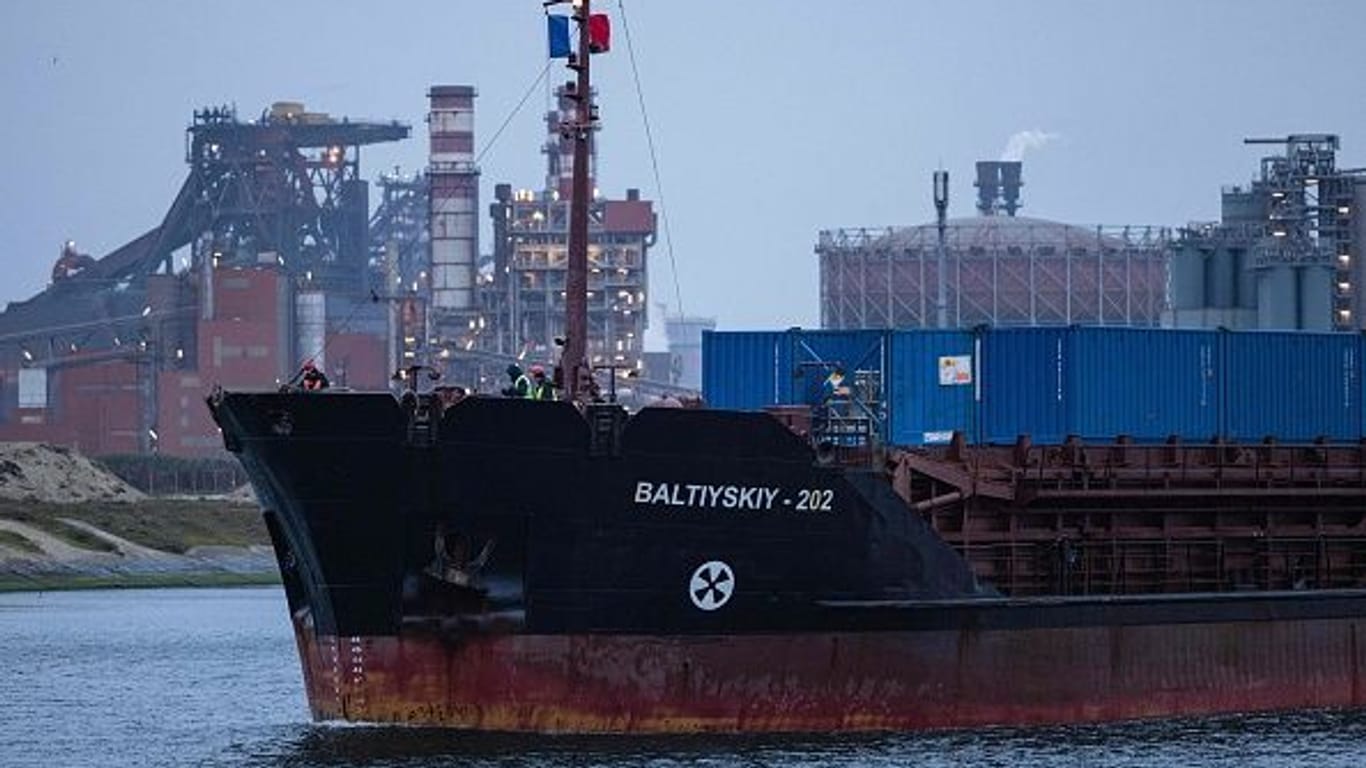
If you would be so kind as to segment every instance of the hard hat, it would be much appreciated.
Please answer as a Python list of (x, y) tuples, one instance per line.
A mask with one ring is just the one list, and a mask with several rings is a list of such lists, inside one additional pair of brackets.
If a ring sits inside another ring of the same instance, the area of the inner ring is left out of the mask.
[(530, 371), (533, 376), (542, 376), (545, 374), (545, 370), (543, 366), (537, 364), (531, 366)]
[(314, 361), (311, 359), (305, 361), (303, 368), (305, 370), (314, 370), (316, 367)]
[(515, 363), (510, 363), (506, 369), (506, 373), (511, 376), (517, 376), (522, 373), (522, 369)]

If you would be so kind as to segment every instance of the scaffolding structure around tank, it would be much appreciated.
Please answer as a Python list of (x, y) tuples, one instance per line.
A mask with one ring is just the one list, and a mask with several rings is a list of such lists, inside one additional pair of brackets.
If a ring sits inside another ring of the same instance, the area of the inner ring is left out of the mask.
[[(1167, 249), (1171, 234), (1167, 228), (1155, 226), (1102, 226), (1087, 228), (1027, 217), (986, 216), (948, 221), (945, 227), (944, 283), (947, 290), (947, 321), (951, 327), (1072, 324), (1077, 323), (1149, 327), (1158, 325), (1167, 301)], [(822, 230), (816, 248), (820, 264), (821, 322), (824, 329), (887, 328), (937, 328), (938, 228), (932, 224), (902, 228)]]

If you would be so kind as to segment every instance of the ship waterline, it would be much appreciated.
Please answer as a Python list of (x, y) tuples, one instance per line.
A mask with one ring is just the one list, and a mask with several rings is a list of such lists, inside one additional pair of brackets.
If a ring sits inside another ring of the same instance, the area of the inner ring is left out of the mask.
[[(312, 713), (316, 719), (398, 723), (491, 731), (558, 733), (621, 733), (902, 731), (996, 725), (1062, 724), (1221, 713), (1360, 707), (1366, 650), (1357, 640), (1366, 626), (1363, 594), (1345, 593), (1306, 601), (1299, 595), (1260, 596), (1233, 603), (1213, 596), (1110, 607), (1081, 603), (1044, 605), (1008, 600), (991, 609), (963, 606), (930, 608), (926, 629), (711, 635), (546, 635), (420, 631), (373, 637), (318, 636), (303, 615), (294, 621)], [(1153, 623), (1110, 624), (1103, 614), (1116, 609), (1151, 618)], [(942, 627), (971, 618), (987, 626)], [(915, 623), (915, 608), (905, 608), (901, 621)]]

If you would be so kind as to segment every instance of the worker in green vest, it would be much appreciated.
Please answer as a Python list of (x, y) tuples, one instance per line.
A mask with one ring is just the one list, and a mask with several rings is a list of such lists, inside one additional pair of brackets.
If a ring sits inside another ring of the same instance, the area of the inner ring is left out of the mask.
[(519, 365), (515, 363), (507, 365), (506, 373), (511, 381), (511, 385), (503, 389), (503, 394), (508, 397), (529, 398), (533, 397), (533, 385), (531, 379), (527, 377)]
[(554, 384), (546, 375), (543, 365), (536, 364), (530, 368), (532, 389), (530, 399), (549, 401), (555, 400)]

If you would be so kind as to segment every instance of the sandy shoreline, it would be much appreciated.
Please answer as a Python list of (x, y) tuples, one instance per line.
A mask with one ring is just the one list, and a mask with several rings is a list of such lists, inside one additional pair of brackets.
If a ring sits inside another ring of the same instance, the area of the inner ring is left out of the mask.
[(214, 499), (148, 497), (100, 465), (68, 449), (36, 443), (0, 443), (0, 590), (144, 586), (168, 586), (279, 583), (278, 570), (260, 514), (249, 493)]

